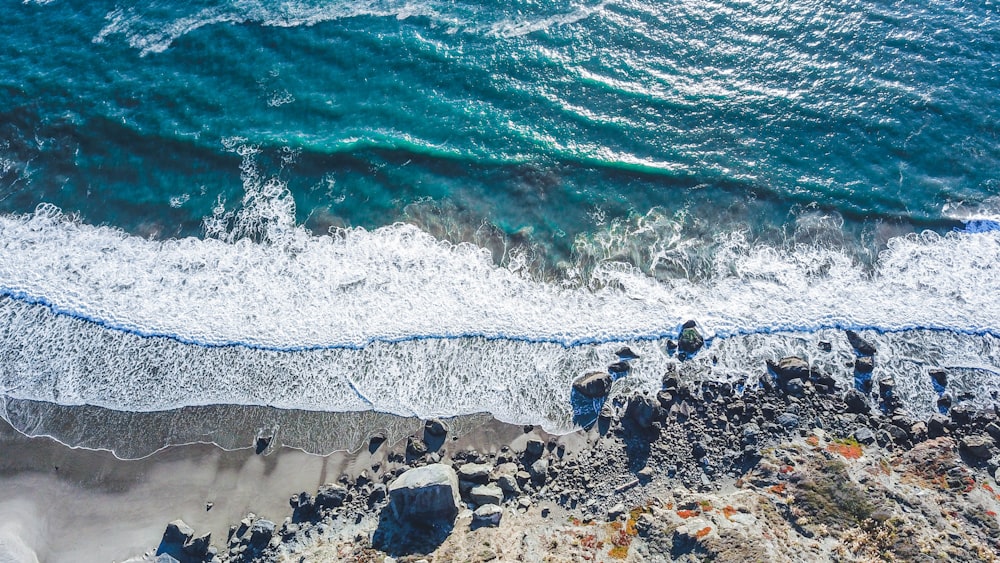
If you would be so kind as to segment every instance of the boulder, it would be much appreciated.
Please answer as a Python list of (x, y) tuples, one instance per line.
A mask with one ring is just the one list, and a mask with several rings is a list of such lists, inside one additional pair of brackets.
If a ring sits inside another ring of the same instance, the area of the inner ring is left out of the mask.
[(870, 445), (876, 442), (875, 436), (871, 429), (867, 427), (858, 427), (853, 433), (853, 437), (860, 443), (864, 445)]
[(927, 436), (932, 439), (946, 435), (950, 430), (950, 421), (948, 417), (940, 414), (934, 414), (927, 420)]
[(873, 356), (877, 351), (875, 346), (855, 332), (847, 329), (846, 334), (849, 344), (855, 349), (859, 355), (866, 356)]
[(325, 484), (318, 489), (314, 503), (316, 507), (321, 509), (326, 508), (326, 509), (339, 507), (343, 505), (348, 493), (347, 489), (341, 485), (333, 484)]
[(459, 510), (460, 504), (458, 477), (450, 466), (438, 463), (407, 470), (389, 485), (390, 506), (397, 519), (417, 523), (439, 520), (453, 521)]
[(499, 486), (492, 484), (479, 485), (472, 488), (469, 493), (469, 497), (472, 502), (480, 506), (488, 504), (492, 504), (499, 505), (503, 500), (504, 494)]
[(942, 392), (947, 386), (947, 371), (942, 368), (931, 368), (928, 372), (933, 384)]
[(635, 353), (628, 347), (623, 347), (616, 352), (616, 356), (622, 360), (628, 361), (629, 360), (637, 359), (640, 357)]
[(426, 421), (424, 427), (424, 431), (426, 435), (436, 437), (442, 437), (446, 435), (448, 431), (448, 428), (443, 421), (435, 418)]
[(201, 536), (191, 538), (188, 542), (183, 545), (183, 552), (190, 556), (198, 558), (204, 557), (208, 552), (211, 541), (211, 533), (207, 533)]
[(778, 378), (783, 383), (793, 379), (809, 380), (811, 372), (808, 362), (801, 358), (792, 356), (783, 358), (777, 362), (767, 361), (767, 366)]
[(632, 419), (640, 428), (649, 429), (652, 423), (659, 415), (659, 407), (656, 401), (644, 395), (636, 395), (630, 398), (626, 411), (626, 415)]
[(527, 440), (524, 454), (526, 458), (535, 459), (541, 457), (544, 452), (545, 447), (545, 443), (536, 438)]
[(874, 369), (874, 358), (870, 356), (864, 356), (856, 359), (854, 365), (855, 370), (857, 373), (864, 374), (872, 373)]
[(194, 530), (182, 520), (178, 519), (173, 521), (168, 524), (162, 538), (164, 543), (183, 545), (190, 541), (194, 535)]
[(503, 492), (512, 495), (520, 494), (520, 488), (514, 475), (508, 474), (498, 476), (497, 484)]
[(473, 513), (473, 523), (484, 526), (495, 527), (499, 525), (502, 517), (502, 508), (496, 504), (488, 504), (478, 507)]
[(457, 476), (459, 480), (477, 484), (483, 484), (488, 482), (490, 474), (493, 470), (493, 466), (489, 464), (467, 463), (458, 468)]
[(629, 365), (627, 361), (620, 361), (609, 365), (608, 370), (610, 374), (622, 375), (626, 374), (631, 370), (631, 366)]
[(850, 389), (844, 394), (843, 399), (846, 405), (846, 409), (848, 413), (861, 414), (866, 414), (870, 411), (870, 406), (868, 401), (864, 394), (855, 389)]
[(426, 454), (428, 450), (424, 440), (411, 436), (407, 439), (406, 454), (412, 458), (419, 458)]
[(693, 325), (693, 321), (689, 321), (683, 329), (678, 339), (677, 347), (680, 351), (687, 354), (694, 354), (704, 346), (704, 338)]
[(249, 529), (250, 535), (250, 544), (257, 547), (262, 547), (267, 545), (273, 536), (276, 528), (275, 523), (269, 520), (259, 518), (253, 522)]
[(573, 382), (573, 390), (588, 398), (597, 398), (604, 397), (610, 392), (613, 380), (610, 374), (605, 372), (591, 372), (579, 378)]
[(985, 460), (991, 458), (991, 453), (990, 449), (993, 444), (993, 440), (990, 436), (984, 435), (972, 435), (961, 438), (960, 445), (960, 449), (967, 452), (977, 458)]
[(786, 429), (791, 430), (797, 428), (799, 425), (799, 418), (795, 413), (785, 412), (778, 416), (776, 420), (777, 423)]
[(548, 461), (541, 459), (536, 461), (530, 466), (529, 471), (532, 481), (538, 484), (541, 484), (545, 482), (548, 476)]

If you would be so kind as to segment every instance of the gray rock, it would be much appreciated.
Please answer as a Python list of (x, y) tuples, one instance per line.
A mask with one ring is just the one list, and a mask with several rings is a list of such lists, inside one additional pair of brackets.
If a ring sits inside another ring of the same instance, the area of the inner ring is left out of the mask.
[(510, 474), (499, 475), (497, 480), (497, 484), (503, 492), (512, 495), (516, 495), (520, 493), (520, 488), (514, 475)]
[(799, 417), (793, 413), (785, 412), (777, 417), (776, 422), (783, 427), (790, 430), (799, 427)]
[(584, 396), (590, 398), (597, 398), (606, 396), (610, 392), (613, 381), (611, 375), (606, 372), (591, 372), (575, 380), (572, 385), (574, 390)]
[(792, 379), (798, 379), (805, 380), (809, 379), (811, 372), (808, 362), (801, 358), (792, 356), (780, 359), (778, 362), (767, 361), (768, 368), (773, 371), (780, 381), (785, 382)]
[(846, 412), (858, 414), (867, 414), (870, 409), (870, 405), (865, 395), (856, 389), (850, 389), (844, 394), (843, 399), (846, 405)]
[(993, 444), (993, 439), (985, 435), (972, 435), (961, 438), (960, 445), (960, 449), (965, 451), (974, 456), (980, 459), (988, 459), (992, 456), (990, 449)]
[(424, 441), (418, 438), (412, 436), (407, 439), (406, 454), (413, 458), (418, 458), (426, 454), (428, 450)]
[(541, 459), (534, 462), (530, 467), (529, 471), (531, 476), (531, 480), (536, 483), (543, 483), (546, 481), (548, 474), (548, 464), (547, 460)]
[(499, 525), (502, 517), (502, 508), (496, 504), (487, 504), (477, 508), (473, 513), (473, 522), (481, 525), (495, 527)]
[(398, 519), (419, 522), (430, 520), (442, 520), (453, 521), (459, 510), (461, 501), (459, 494), (458, 478), (455, 472), (450, 466), (442, 464), (432, 464), (408, 470), (389, 485), (390, 505), (394, 514)]
[(499, 505), (503, 500), (504, 493), (498, 485), (491, 484), (477, 486), (472, 488), (469, 493), (469, 498), (477, 505), (483, 505), (490, 504)]
[(789, 380), (785, 383), (785, 390), (788, 394), (793, 396), (800, 397), (804, 394), (804, 385), (802, 380), (798, 378), (794, 378)]
[(325, 484), (318, 489), (314, 503), (319, 508), (335, 508), (343, 505), (348, 493), (346, 488), (337, 484)]
[(249, 530), (250, 534), (250, 544), (259, 547), (267, 545), (273, 536), (276, 528), (275, 523), (266, 519), (261, 518), (254, 521)]
[(855, 332), (847, 329), (846, 334), (847, 338), (851, 346), (862, 356), (873, 356), (877, 351), (875, 346)]
[(182, 520), (176, 519), (168, 524), (162, 538), (162, 542), (174, 544), (183, 545), (190, 541), (194, 535), (194, 530)]
[(909, 438), (907, 431), (895, 425), (891, 424), (885, 427), (886, 432), (888, 433), (894, 443), (900, 444), (905, 443)]
[(876, 441), (875, 436), (871, 429), (867, 427), (859, 427), (854, 431), (853, 436), (859, 443), (866, 445), (872, 444)]
[(489, 477), (494, 468), (491, 464), (467, 463), (459, 467), (457, 474), (458, 479), (472, 483), (479, 484), (483, 484), (489, 481)]
[(985, 429), (986, 433), (992, 437), (994, 441), (1000, 444), (1000, 425), (994, 422), (991, 422), (986, 425)]
[(942, 368), (931, 368), (928, 373), (934, 383), (943, 388), (947, 388), (947, 371)]
[(944, 415), (938, 414), (934, 414), (927, 420), (927, 436), (932, 439), (943, 436), (949, 432), (950, 419)]

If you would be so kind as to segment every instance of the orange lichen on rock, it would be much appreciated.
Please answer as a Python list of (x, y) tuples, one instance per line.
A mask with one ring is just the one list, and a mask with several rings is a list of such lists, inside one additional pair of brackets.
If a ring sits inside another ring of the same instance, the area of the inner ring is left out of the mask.
[(625, 546), (615, 546), (609, 551), (608, 555), (613, 559), (624, 560), (627, 556), (629, 547)]
[(836, 453), (848, 459), (859, 459), (863, 453), (863, 448), (859, 442), (852, 438), (848, 438), (844, 439), (839, 439), (828, 445), (827, 450), (833, 453)]
[(807, 444), (814, 447), (818, 446), (819, 442), (819, 438), (816, 436), (811, 436), (806, 439)]
[(710, 533), (712, 529), (710, 526), (705, 526), (707, 527), (703, 528), (697, 532), (696, 531), (695, 537), (699, 539), (704, 537)]
[(729, 505), (728, 505), (723, 508), (723, 513), (726, 518), (729, 519), (738, 512), (735, 508)]
[(783, 482), (769, 487), (769, 491), (775, 494), (784, 494), (786, 486)]
[(677, 511), (677, 514), (680, 518), (685, 519), (696, 516), (700, 513), (695, 510), (690, 510), (682, 509)]

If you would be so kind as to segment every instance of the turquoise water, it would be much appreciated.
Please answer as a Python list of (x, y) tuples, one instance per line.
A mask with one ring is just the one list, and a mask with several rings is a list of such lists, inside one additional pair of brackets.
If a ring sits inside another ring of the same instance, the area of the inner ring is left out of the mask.
[[(708, 335), (723, 340), (785, 331), (816, 337), (817, 331), (851, 327), (889, 334), (918, 329), (925, 350), (956, 336), (965, 343), (935, 360), (971, 366), (992, 386), (997, 354), (1000, 237), (995, 232), (959, 233), (969, 221), (1000, 217), (1000, 6), (991, 2), (646, 2), (232, 1), (110, 3), (55, 0), (8, 5), (0, 49), (0, 301), (4, 360), (0, 388), (7, 397), (139, 411), (211, 404), (248, 404), (331, 411), (371, 409), (403, 415), (454, 415), (484, 410), (514, 422), (566, 423), (569, 381), (579, 372), (601, 366), (615, 344), (644, 341), (649, 363), (635, 378), (652, 386), (670, 359), (661, 344), (688, 318), (697, 318)], [(799, 350), (785, 338), (755, 345), (764, 357)], [(731, 354), (732, 373), (753, 372), (739, 350)], [(913, 400), (930, 409), (930, 392), (914, 382)]]

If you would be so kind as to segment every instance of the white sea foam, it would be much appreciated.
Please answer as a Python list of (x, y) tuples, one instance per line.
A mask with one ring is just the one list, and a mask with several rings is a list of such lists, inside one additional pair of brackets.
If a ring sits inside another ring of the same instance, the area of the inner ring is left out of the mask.
[[(910, 337), (877, 336), (888, 343), (878, 369), (931, 363), (973, 370), (976, 378), (996, 378), (1000, 284), (1000, 237), (997, 232), (912, 235), (892, 240), (870, 274), (841, 251), (803, 246), (790, 251), (751, 245), (734, 233), (720, 239), (707, 277), (656, 279), (620, 262), (600, 261), (585, 285), (539, 282), (493, 264), (486, 252), (470, 245), (442, 243), (408, 224), (372, 230), (355, 229), (317, 238), (284, 219), (282, 190), (270, 185), (270, 197), (249, 198), (238, 222), (272, 215), (268, 228), (249, 229), (261, 240), (215, 238), (150, 241), (110, 228), (79, 224), (46, 205), (30, 215), (0, 217), (0, 285), (11, 298), (0, 300), (1, 388), (7, 396), (66, 404), (93, 404), (121, 410), (149, 411), (181, 406), (226, 403), (337, 411), (373, 409), (404, 415), (450, 415), (486, 411), (511, 422), (541, 422), (554, 429), (566, 429), (570, 419), (569, 382), (581, 372), (606, 366), (618, 345), (628, 344), (642, 355), (632, 379), (638, 387), (653, 390), (670, 359), (657, 338), (675, 335), (681, 321), (695, 317), (709, 336), (741, 335), (714, 341), (707, 366), (719, 377), (759, 375), (763, 360), (789, 353), (817, 354), (799, 343), (817, 339), (805, 333), (831, 326), (896, 330), (934, 327)], [(912, 396), (930, 409), (929, 384), (914, 377)], [(653, 261), (668, 259), (678, 237), (667, 235), (673, 242), (651, 254)], [(768, 336), (781, 330), (793, 336)]]

